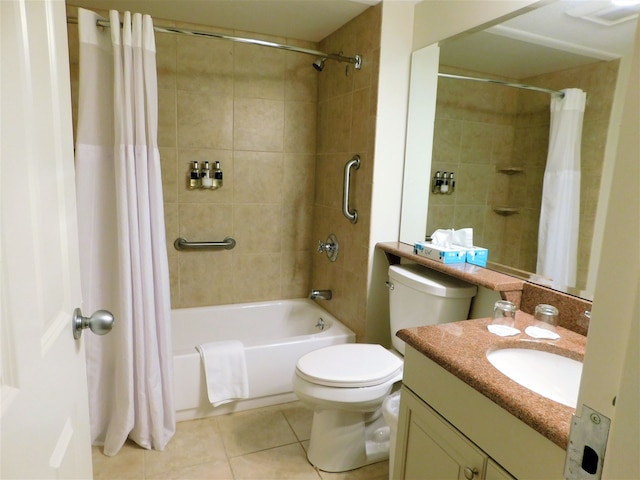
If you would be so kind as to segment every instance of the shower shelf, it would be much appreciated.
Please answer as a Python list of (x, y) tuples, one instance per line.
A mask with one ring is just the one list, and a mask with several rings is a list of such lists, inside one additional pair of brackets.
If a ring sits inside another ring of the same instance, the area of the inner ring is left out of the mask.
[(494, 205), (493, 210), (496, 214), (503, 216), (510, 216), (519, 213), (519, 209), (514, 207), (500, 206), (495, 206)]
[(525, 172), (523, 171), (525, 170), (521, 167), (509, 166), (497, 166), (496, 169), (497, 172), (502, 173), (508, 175), (512, 175)]

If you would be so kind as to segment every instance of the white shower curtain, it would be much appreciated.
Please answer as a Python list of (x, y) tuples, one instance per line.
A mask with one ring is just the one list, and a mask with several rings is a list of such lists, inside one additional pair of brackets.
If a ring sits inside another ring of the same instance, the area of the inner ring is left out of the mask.
[(582, 126), (586, 100), (586, 93), (579, 89), (565, 89), (563, 98), (553, 97), (551, 101), (550, 134), (548, 155), (544, 177), (538, 239), (537, 274), (551, 279), (551, 283), (553, 287), (575, 286), (576, 282), (580, 207), (580, 182)]
[[(151, 17), (125, 12), (122, 28), (104, 29), (96, 26), (97, 14), (79, 8), (80, 66), (80, 81), (76, 143), (76, 165), (83, 305), (86, 314), (98, 309), (110, 309), (115, 317), (115, 326), (110, 334), (103, 337), (85, 334), (89, 388), (92, 440), (95, 445), (104, 445), (105, 455), (115, 455), (129, 437), (144, 448), (163, 450), (175, 431), (170, 324), (170, 297), (159, 152), (157, 145), (157, 86), (154, 33)], [(113, 10), (110, 14), (111, 25), (119, 25), (119, 14)]]

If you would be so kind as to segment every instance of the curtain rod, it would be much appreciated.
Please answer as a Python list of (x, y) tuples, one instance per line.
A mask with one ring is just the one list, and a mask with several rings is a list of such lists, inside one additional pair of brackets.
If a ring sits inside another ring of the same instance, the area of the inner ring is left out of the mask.
[[(161, 33), (180, 34), (221, 39), (273, 48), (296, 52), (332, 60), (349, 63), (353, 64), (355, 69), (360, 69), (362, 65), (362, 59), (361, 55), (355, 55), (351, 57), (340, 54), (330, 54), (315, 50), (283, 44), (245, 37), (238, 37), (212, 32), (203, 31), (171, 27), (162, 27), (154, 25), (154, 31)], [(110, 21), (100, 19), (96, 21), (97, 26), (110, 27)], [(67, 23), (75, 24), (79, 23), (77, 17), (67, 17)]]
[(438, 76), (446, 78), (466, 80), (476, 81), (495, 84), (529, 90), (541, 92), (559, 96), (562, 98), (564, 97), (564, 92), (559, 91), (540, 87), (532, 86), (524, 84), (508, 82), (499, 80), (489, 79), (450, 74), (442, 73), (438, 73)]

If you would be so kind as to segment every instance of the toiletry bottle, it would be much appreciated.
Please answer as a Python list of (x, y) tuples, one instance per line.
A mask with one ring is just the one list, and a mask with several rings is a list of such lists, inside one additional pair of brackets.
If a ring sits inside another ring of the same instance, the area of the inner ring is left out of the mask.
[(453, 192), (455, 188), (454, 172), (450, 172), (449, 177), (449, 194)]
[(212, 173), (209, 166), (209, 162), (205, 160), (203, 169), (201, 174), (202, 188), (209, 189), (213, 188), (213, 178)]
[(219, 188), (223, 186), (223, 173), (220, 167), (220, 162), (216, 160), (215, 164), (215, 168), (213, 174), (213, 188)]
[(440, 188), (441, 193), (448, 193), (449, 189), (449, 183), (448, 174), (449, 173), (445, 172), (443, 174), (443, 179)]
[(442, 183), (441, 176), (441, 172), (437, 171), (434, 178), (434, 184), (432, 190), (433, 193), (440, 193), (440, 188)]
[(201, 187), (201, 182), (199, 166), (197, 161), (193, 161), (191, 169), (188, 175), (188, 185), (187, 183), (189, 189), (195, 189)]

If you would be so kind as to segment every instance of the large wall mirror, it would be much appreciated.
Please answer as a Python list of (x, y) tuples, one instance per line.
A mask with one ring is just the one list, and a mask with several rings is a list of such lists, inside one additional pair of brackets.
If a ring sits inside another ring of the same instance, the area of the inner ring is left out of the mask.
[[(548, 147), (550, 119), (550, 94), (482, 82), (438, 77), (435, 106), (420, 100), (420, 90), (435, 87), (424, 79), (436, 69), (429, 63), (439, 56), (434, 46), (415, 52), (412, 67), (412, 77), (407, 152), (404, 189), (400, 241), (411, 244), (423, 239), (437, 229), (473, 227), (475, 244), (489, 249), (490, 268), (519, 276), (538, 283), (552, 285), (547, 279), (535, 275), (542, 186)], [(580, 224), (579, 228), (577, 282), (559, 289), (590, 299), (596, 274), (608, 191), (615, 183), (609, 168), (615, 154), (617, 123), (622, 102), (626, 72), (626, 58), (631, 48), (640, 6), (618, 7), (607, 1), (585, 2), (559, 0), (479, 32), (469, 32), (440, 43), (438, 72), (535, 86), (553, 90), (578, 87), (588, 93), (584, 116), (581, 147)], [(436, 173), (454, 172), (455, 189), (447, 194), (433, 193), (432, 180)], [(424, 140), (430, 133), (433, 129), (433, 145)]]

